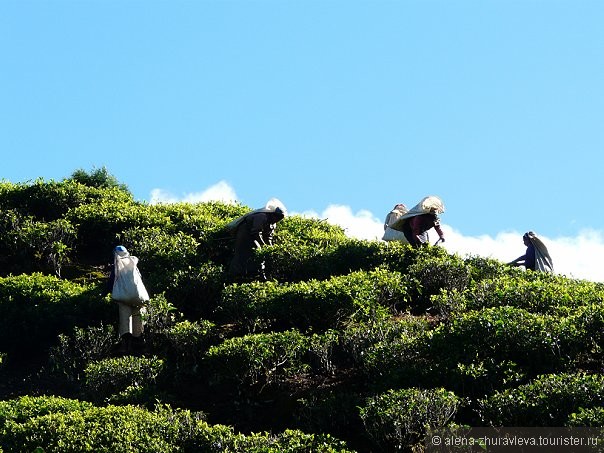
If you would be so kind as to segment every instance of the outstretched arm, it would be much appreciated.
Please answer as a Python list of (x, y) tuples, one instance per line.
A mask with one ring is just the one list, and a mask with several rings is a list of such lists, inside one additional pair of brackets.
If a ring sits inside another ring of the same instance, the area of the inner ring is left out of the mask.
[(444, 232), (442, 230), (440, 222), (440, 220), (437, 215), (434, 224), (434, 228), (438, 235), (439, 235), (440, 241), (445, 242)]
[(524, 265), (524, 264), (526, 260), (526, 255), (522, 255), (514, 260), (507, 263), (508, 265), (519, 266)]

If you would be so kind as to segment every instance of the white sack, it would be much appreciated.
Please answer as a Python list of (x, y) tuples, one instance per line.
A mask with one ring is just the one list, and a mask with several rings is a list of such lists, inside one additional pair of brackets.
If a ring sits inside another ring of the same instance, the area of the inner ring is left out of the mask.
[(115, 277), (112, 292), (112, 299), (131, 305), (140, 306), (150, 299), (147, 291), (144, 285), (139, 271), (137, 265), (138, 259), (133, 256), (120, 257), (116, 254), (114, 265), (114, 273)]

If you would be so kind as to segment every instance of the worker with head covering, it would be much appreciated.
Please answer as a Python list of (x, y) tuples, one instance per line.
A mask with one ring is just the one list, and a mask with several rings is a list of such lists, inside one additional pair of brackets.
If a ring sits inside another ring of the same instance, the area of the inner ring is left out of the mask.
[(534, 271), (553, 272), (553, 262), (546, 247), (542, 241), (536, 236), (534, 232), (530, 231), (523, 235), (523, 242), (527, 248), (525, 254), (508, 263), (510, 265), (517, 266), (521, 266)]
[(283, 219), (286, 214), (286, 210), (283, 204), (277, 199), (271, 199), (264, 208), (257, 209), (231, 222), (227, 227), (235, 235), (234, 255), (229, 268), (229, 274), (236, 279), (252, 279), (257, 278), (266, 279), (265, 272), (265, 263), (263, 262), (259, 265), (253, 261), (254, 250), (258, 249), (266, 245), (272, 245), (273, 236), (277, 223)]
[(433, 227), (439, 236), (439, 241), (445, 242), (444, 234), (441, 228), (438, 215), (444, 212), (444, 205), (440, 198), (432, 195), (423, 198), (418, 204), (408, 211), (392, 224), (391, 228), (402, 231), (410, 244), (415, 247), (418, 247), (429, 243), (428, 231)]
[(119, 245), (114, 250), (114, 264), (110, 279), (110, 288), (112, 300), (117, 302), (119, 314), (120, 351), (126, 353), (142, 348), (144, 344), (142, 336), (144, 329), (142, 316), (146, 313), (145, 305), (150, 299), (142, 280), (138, 266), (138, 258), (129, 254), (128, 250), (123, 246)]

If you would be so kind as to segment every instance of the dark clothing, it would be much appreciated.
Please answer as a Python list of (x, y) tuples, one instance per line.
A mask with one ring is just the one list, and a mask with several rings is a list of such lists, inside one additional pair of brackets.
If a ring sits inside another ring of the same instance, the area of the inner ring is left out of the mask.
[(553, 273), (553, 262), (545, 245), (531, 230), (523, 235), (523, 241), (527, 248), (525, 254), (508, 263), (509, 265), (518, 266), (523, 266), (527, 269), (534, 271), (548, 272)]
[(245, 276), (255, 277), (255, 274), (263, 274), (264, 263), (260, 263), (260, 269), (253, 259), (254, 250), (266, 245), (272, 245), (272, 240), (275, 227), (275, 214), (271, 212), (256, 212), (246, 216), (238, 226), (235, 235), (235, 253), (230, 265), (229, 272), (232, 276), (238, 277)]
[(528, 242), (530, 243), (527, 245), (526, 254), (521, 257), (519, 257), (519, 260), (522, 260), (524, 265), (525, 269), (536, 270), (535, 248), (532, 243)]
[(428, 232), (431, 228), (435, 229), (442, 239), (444, 235), (440, 226), (440, 220), (436, 214), (428, 213), (410, 217), (405, 223), (402, 230), (409, 243), (414, 247), (418, 247), (429, 242)]

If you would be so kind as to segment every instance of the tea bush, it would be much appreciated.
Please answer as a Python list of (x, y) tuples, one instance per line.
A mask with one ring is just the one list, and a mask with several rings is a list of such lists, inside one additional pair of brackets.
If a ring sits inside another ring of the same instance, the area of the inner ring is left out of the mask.
[(31, 183), (12, 183), (4, 181), (0, 181), (0, 210), (15, 210), (25, 216), (32, 216), (38, 220), (47, 221), (56, 220), (63, 217), (71, 210), (83, 205), (97, 202), (101, 200), (109, 200), (119, 203), (127, 203), (132, 201), (132, 196), (126, 191), (115, 188), (97, 188), (82, 184), (72, 180), (65, 180), (61, 182), (38, 179)]
[(604, 403), (604, 375), (576, 373), (562, 373), (553, 375), (543, 375), (538, 377), (530, 383), (515, 388), (497, 392), (479, 401), (479, 415), (484, 422), (494, 426), (564, 426), (570, 416), (581, 408), (594, 408), (601, 407)]
[(470, 277), (472, 282), (477, 283), (486, 280), (494, 280), (508, 276), (516, 271), (517, 269), (492, 258), (488, 258), (475, 255), (469, 255), (464, 260), (470, 271)]
[[(234, 233), (226, 230), (227, 223), (252, 210), (239, 204), (207, 203), (148, 204), (135, 201), (123, 186), (102, 187), (101, 181), (73, 178), (60, 182), (0, 183), (0, 392), (5, 398), (29, 392), (76, 396), (103, 403), (138, 403), (141, 407), (94, 407), (90, 403), (41, 397), (0, 402), (0, 451), (32, 451), (39, 446), (47, 451), (235, 451), (346, 451), (347, 445), (330, 436), (337, 435), (354, 443), (359, 451), (411, 448), (431, 422), (473, 424), (601, 426), (604, 355), (604, 285), (511, 267), (490, 258), (450, 256), (444, 248), (431, 246), (416, 249), (404, 244), (349, 239), (341, 228), (321, 221), (291, 215), (278, 224), (273, 245), (258, 250), (253, 259), (266, 262), (268, 282), (233, 283), (225, 271), (233, 255)], [(105, 289), (113, 247), (120, 242), (138, 257), (143, 280), (152, 296), (145, 319), (146, 356), (112, 358), (117, 309)], [(234, 426), (208, 425), (201, 414), (163, 407), (145, 411), (158, 400), (207, 411), (214, 419)], [(287, 427), (309, 428), (312, 434), (294, 430), (279, 432)]]
[(60, 333), (71, 331), (74, 327), (113, 321), (113, 307), (107, 299), (103, 297), (99, 288), (83, 286), (66, 280), (35, 273), (37, 274), (12, 276), (0, 278), (0, 349), (10, 353), (14, 352), (27, 353), (43, 351), (51, 345)]
[(212, 346), (208, 351), (202, 365), (210, 377), (210, 384), (223, 384), (241, 386), (276, 384), (282, 383), (285, 379), (294, 375), (308, 371), (307, 355), (311, 340), (296, 330), (291, 331), (249, 335), (231, 338), (216, 346)]
[(144, 392), (152, 392), (164, 368), (164, 361), (156, 357), (147, 358), (143, 357), (123, 356), (125, 357), (103, 359), (89, 363), (84, 371), (85, 377), (85, 389), (90, 398), (98, 402), (110, 401), (117, 402), (124, 397), (128, 398), (141, 393), (148, 399), (149, 395)]
[(443, 247), (428, 246), (416, 248), (409, 245), (394, 241), (392, 242), (383, 242), (379, 243), (379, 248), (375, 256), (379, 263), (382, 263), (392, 270), (397, 271), (403, 274), (408, 274), (411, 267), (419, 263), (426, 262), (426, 263), (434, 261), (448, 260), (450, 256)]
[(169, 276), (170, 280), (165, 287), (166, 296), (187, 316), (193, 319), (203, 317), (207, 318), (213, 315), (221, 297), (226, 281), (223, 266), (209, 262), (196, 267), (190, 267), (186, 269), (182, 269)]
[(391, 390), (381, 395), (367, 399), (366, 404), (360, 410), (360, 415), (368, 433), (382, 451), (399, 451), (403, 449), (408, 449), (422, 440), (427, 430), (443, 427), (452, 420), (461, 404), (461, 400), (453, 393), (442, 388), (430, 389), (408, 388), (409, 389)]
[[(402, 343), (409, 343), (416, 338), (425, 336), (431, 329), (428, 319), (417, 317), (407, 317), (398, 319), (371, 320), (367, 322), (349, 324), (341, 333), (341, 341), (343, 349), (351, 358), (352, 363), (360, 367), (365, 367), (371, 369), (373, 360), (379, 361), (378, 368), (390, 368), (402, 359), (392, 352)], [(395, 361), (388, 366), (386, 366), (387, 358), (391, 358)]]
[(81, 205), (69, 211), (64, 218), (77, 227), (77, 257), (81, 260), (91, 260), (98, 263), (103, 263), (112, 258), (112, 249), (121, 242), (121, 236), (125, 231), (135, 228), (143, 228), (160, 227), (171, 232), (173, 226), (169, 217), (156, 208), (142, 203), (107, 200), (103, 200), (93, 203)]
[(444, 373), (448, 369), (455, 369), (458, 363), (465, 364), (490, 359), (497, 362), (514, 361), (529, 373), (534, 375), (552, 370), (560, 364), (559, 344), (560, 340), (555, 318), (533, 314), (524, 310), (510, 307), (498, 307), (474, 311), (469, 311), (453, 318), (450, 322), (437, 327), (433, 332), (428, 351), (437, 360)]
[(431, 337), (431, 330), (417, 330), (413, 327), (408, 330), (404, 330), (390, 339), (386, 339), (373, 343), (368, 343), (359, 355), (361, 368), (368, 384), (373, 391), (381, 392), (394, 388), (430, 385), (436, 383), (430, 381), (434, 366), (432, 358), (425, 352)]
[(178, 374), (186, 374), (195, 373), (203, 359), (205, 353), (212, 343), (216, 342), (218, 337), (215, 324), (207, 320), (193, 321), (186, 320), (176, 324), (166, 332), (166, 337), (168, 348), (167, 356), (174, 361), (174, 365)]
[(10, 421), (18, 423), (22, 423), (30, 419), (41, 416), (54, 413), (64, 413), (74, 411), (82, 411), (94, 407), (92, 403), (83, 401), (55, 396), (23, 396), (15, 399), (4, 401), (0, 401), (0, 427), (4, 427)]
[(3, 274), (16, 274), (26, 272), (42, 271), (60, 276), (62, 268), (71, 258), (71, 254), (76, 238), (75, 229), (67, 220), (59, 219), (48, 222), (39, 221), (30, 216), (24, 216), (14, 211), (5, 211), (0, 222), (0, 247), (2, 270)]
[(600, 301), (589, 305), (580, 306), (565, 318), (559, 317), (560, 329), (560, 345), (561, 353), (568, 359), (568, 367), (571, 369), (591, 370), (595, 372), (601, 372), (604, 361), (604, 307)]
[(121, 242), (139, 258), (139, 267), (145, 284), (150, 294), (157, 293), (164, 293), (182, 311), (192, 316), (198, 316), (201, 311), (200, 305), (204, 304), (214, 306), (222, 288), (224, 279), (222, 275), (222, 268), (215, 266), (210, 263), (203, 263), (198, 256), (199, 242), (193, 237), (181, 232), (170, 233), (159, 227), (136, 228), (125, 231)]
[(382, 269), (377, 269), (371, 272), (357, 272), (323, 281), (314, 280), (289, 284), (280, 284), (276, 282), (256, 282), (225, 287), (218, 311), (226, 319), (244, 323), (250, 331), (275, 327), (286, 328), (293, 327), (304, 330), (311, 327), (319, 331), (341, 326), (346, 322), (385, 318), (393, 307), (403, 307), (407, 301), (406, 280), (402, 275)]
[(59, 334), (58, 339), (58, 344), (52, 347), (49, 352), (50, 372), (72, 384), (77, 382), (83, 379), (84, 370), (90, 362), (100, 360), (109, 355), (116, 340), (116, 336), (113, 326), (100, 324), (100, 326), (93, 326), (82, 328), (75, 326), (72, 335)]
[(348, 239), (341, 227), (329, 223), (323, 220), (310, 219), (299, 216), (286, 216), (278, 225), (275, 235), (279, 242), (290, 245), (303, 244), (307, 244), (311, 243), (320, 249), (328, 248), (332, 245)]
[(447, 255), (443, 257), (433, 256), (416, 262), (408, 267), (408, 273), (411, 280), (417, 282), (412, 295), (415, 310), (422, 312), (432, 308), (431, 297), (445, 291), (451, 292), (456, 291), (464, 291), (468, 286), (470, 279), (470, 269), (462, 259), (454, 255)]
[(604, 407), (595, 407), (586, 409), (584, 408), (579, 408), (577, 412), (570, 415), (567, 422), (567, 426), (586, 427), (595, 427), (600, 428), (604, 427)]
[(187, 451), (186, 444), (205, 445), (205, 449), (196, 451), (219, 451), (216, 445), (227, 444), (234, 436), (229, 429), (221, 426), (211, 427), (188, 411), (173, 411), (169, 409), (161, 408), (151, 411), (132, 406), (108, 406), (106, 407), (87, 407), (77, 410), (52, 412), (27, 419), (20, 422), (9, 421), (3, 430), (0, 440), (2, 448), (7, 452), (35, 451), (40, 447), (46, 452), (123, 452), (140, 451), (161, 453), (166, 452)]
[(307, 434), (297, 430), (289, 429), (280, 434), (256, 433), (246, 436), (240, 435), (235, 438), (234, 445), (226, 450), (230, 451), (244, 453), (280, 453), (284, 452), (293, 453), (305, 453), (309, 452), (324, 453), (352, 453), (352, 450), (348, 450), (345, 442), (339, 440), (333, 437), (329, 434)]
[(336, 276), (345, 275), (351, 272), (372, 268), (381, 264), (379, 257), (380, 244), (376, 242), (362, 241), (351, 239), (338, 239), (328, 242), (324, 249), (310, 242), (289, 244), (280, 242), (271, 247), (266, 247), (258, 251), (259, 259), (266, 261), (268, 278), (280, 281), (297, 282), (314, 279), (323, 280)]
[[(543, 275), (527, 279), (524, 274), (515, 276), (507, 276), (492, 280), (485, 280), (476, 284), (467, 294), (467, 308), (472, 309), (507, 305), (525, 309), (535, 313), (564, 313), (569, 312), (565, 308), (575, 309), (580, 306), (604, 301), (604, 289), (601, 285), (591, 282), (579, 280), (573, 280), (558, 276)], [(528, 274), (544, 274), (532, 272)]]
[(365, 353), (364, 364), (370, 377), (381, 386), (408, 385), (412, 382), (420, 382), (432, 386), (444, 386), (466, 395), (482, 395), (502, 387), (516, 384), (524, 379), (562, 368), (565, 362), (560, 352), (559, 326), (555, 318), (532, 314), (523, 310), (510, 307), (500, 307), (467, 312), (452, 317), (449, 321), (415, 337), (406, 337), (383, 343), (379, 343)]
[(239, 204), (226, 204), (218, 202), (205, 202), (196, 204), (186, 203), (181, 203), (161, 204), (154, 206), (157, 211), (168, 217), (176, 230), (193, 237), (198, 240), (209, 239), (213, 233), (221, 232), (229, 221), (242, 215), (249, 211), (249, 208)]
[(324, 433), (328, 432), (339, 437), (356, 437), (364, 439), (365, 429), (358, 410), (364, 403), (362, 393), (353, 388), (347, 388), (340, 390), (328, 388), (323, 391), (316, 391), (304, 398), (298, 399), (294, 415), (296, 422), (306, 432)]

